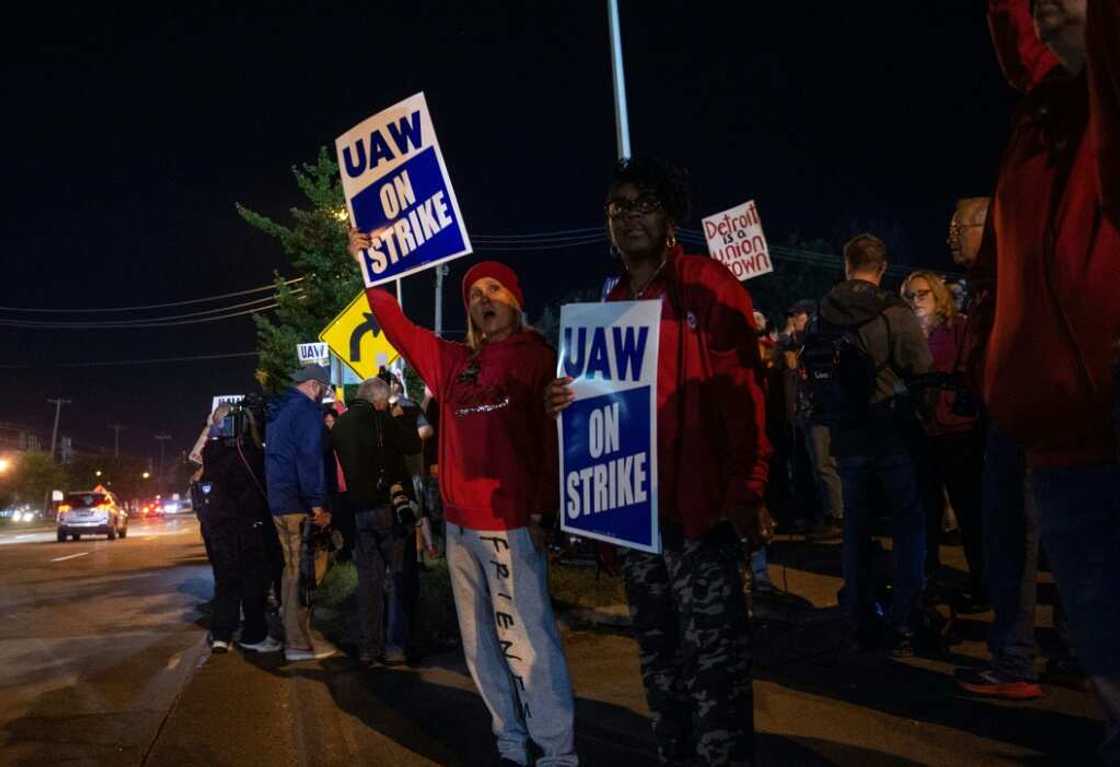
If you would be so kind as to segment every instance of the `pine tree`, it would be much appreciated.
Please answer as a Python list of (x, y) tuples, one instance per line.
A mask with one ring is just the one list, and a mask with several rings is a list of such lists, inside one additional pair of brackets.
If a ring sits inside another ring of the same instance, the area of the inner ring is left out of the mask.
[(320, 151), (316, 162), (293, 167), (296, 183), (309, 202), (309, 207), (291, 209), (289, 224), (281, 224), (238, 203), (237, 211), (248, 224), (276, 238), (291, 262), (295, 276), (304, 277), (301, 282), (288, 286), (280, 275), (276, 275), (276, 308), (271, 315), (256, 314), (259, 359), (257, 378), (265, 390), (275, 392), (287, 385), (290, 375), (297, 366), (296, 344), (316, 340), (319, 333), (362, 289), (362, 279), (346, 249), (348, 220), (337, 164), (324, 146)]

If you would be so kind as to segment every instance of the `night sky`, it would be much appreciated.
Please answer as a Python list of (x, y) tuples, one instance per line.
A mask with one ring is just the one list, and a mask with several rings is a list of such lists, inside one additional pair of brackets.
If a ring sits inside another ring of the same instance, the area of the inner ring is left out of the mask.
[[(5, 163), (0, 320), (128, 320), (129, 315), (16, 313), (11, 307), (78, 309), (164, 303), (257, 287), (292, 271), (275, 242), (245, 225), (234, 211), (235, 201), (275, 217), (303, 202), (289, 171), (363, 118), (418, 91), (424, 91), (471, 235), (548, 232), (601, 225), (605, 183), (616, 152), (605, 1), (579, 3), (277, 3), (264, 15), (215, 4), (150, 4), (140, 12), (42, 5), (44, 16), (10, 22), (2, 53)], [(992, 55), (981, 3), (972, 0), (898, 0), (868, 3), (672, 3), (621, 0), (633, 152), (663, 156), (690, 169), (696, 213), (707, 215), (754, 197), (770, 241), (823, 238), (835, 247), (856, 227), (888, 231), (898, 262), (950, 268), (944, 235), (954, 198), (989, 191), (1014, 102)], [(121, 451), (157, 456), (156, 432), (168, 431), (176, 450), (189, 446), (213, 395), (251, 389), (252, 358), (153, 364), (78, 367), (73, 365), (252, 351), (254, 326), (243, 317), (222, 322), (158, 329), (47, 330), (0, 327), (0, 420), (48, 432), (53, 412), (46, 397), (68, 397), (61, 430), (86, 450), (113, 444), (109, 423), (122, 423)], [(568, 290), (597, 283), (611, 265), (603, 245), (495, 254), (524, 273), (530, 317)], [(420, 322), (431, 324), (432, 276), (406, 279), (406, 307)], [(462, 328), (457, 283), (472, 257), (454, 264), (445, 309), (447, 327)]]

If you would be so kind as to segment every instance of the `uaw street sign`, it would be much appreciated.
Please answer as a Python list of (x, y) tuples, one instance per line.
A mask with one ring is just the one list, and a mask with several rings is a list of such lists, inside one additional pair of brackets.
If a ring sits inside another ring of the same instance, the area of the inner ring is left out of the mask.
[(389, 366), (399, 355), (384, 336), (379, 325), (370, 310), (364, 290), (319, 334), (319, 339), (327, 345), (334, 354), (362, 380), (376, 376), (380, 366)]
[(355, 228), (372, 236), (371, 247), (361, 251), (361, 270), (367, 287), (385, 283), (471, 253), (471, 245), (428, 110), (424, 94), (419, 93), (370, 117), (338, 138), (336, 144), (341, 180), (351, 221)]

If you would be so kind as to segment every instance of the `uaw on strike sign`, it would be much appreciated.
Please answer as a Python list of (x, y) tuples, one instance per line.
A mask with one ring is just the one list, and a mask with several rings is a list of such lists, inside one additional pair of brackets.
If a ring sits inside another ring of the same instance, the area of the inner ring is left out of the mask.
[(773, 272), (773, 266), (754, 200), (703, 219), (702, 223), (710, 254), (726, 265), (736, 278), (742, 281)]
[(434, 131), (424, 96), (421, 92), (369, 118), (338, 138), (336, 144), (340, 173), (351, 221), (358, 230), (372, 235), (372, 247), (362, 252), (362, 272), (367, 287), (384, 283), (470, 253), (471, 245)]
[(656, 386), (661, 305), (659, 301), (566, 304), (561, 311), (559, 375), (572, 377), (575, 400), (561, 415), (558, 424), (560, 440), (561, 528), (568, 533), (652, 553), (659, 552), (656, 409)]

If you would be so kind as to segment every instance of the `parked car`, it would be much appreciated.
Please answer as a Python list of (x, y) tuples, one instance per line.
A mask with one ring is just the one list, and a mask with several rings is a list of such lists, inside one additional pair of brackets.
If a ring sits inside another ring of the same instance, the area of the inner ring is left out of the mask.
[(69, 492), (59, 506), (57, 520), (57, 538), (59, 542), (65, 541), (67, 536), (76, 541), (84, 534), (104, 534), (110, 540), (127, 537), (128, 516), (117, 498), (112, 492), (99, 487), (91, 491)]

